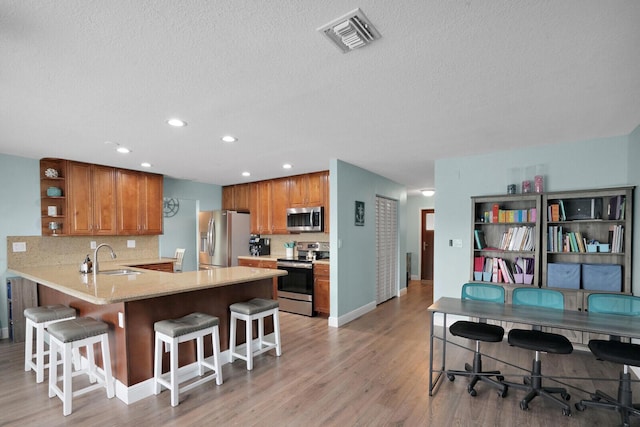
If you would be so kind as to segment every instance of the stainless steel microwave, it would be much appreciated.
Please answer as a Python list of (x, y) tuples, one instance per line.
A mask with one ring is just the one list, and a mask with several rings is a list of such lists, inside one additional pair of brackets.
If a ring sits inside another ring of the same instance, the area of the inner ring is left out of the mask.
[(324, 207), (306, 207), (304, 208), (287, 208), (287, 230), (293, 232), (322, 232), (324, 229)]

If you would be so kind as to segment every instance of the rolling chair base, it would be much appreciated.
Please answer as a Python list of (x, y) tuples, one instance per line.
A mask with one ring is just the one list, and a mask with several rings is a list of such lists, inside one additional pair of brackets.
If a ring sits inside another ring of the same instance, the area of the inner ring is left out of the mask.
[[(450, 381), (454, 381), (456, 376), (465, 376), (470, 378), (470, 382), (467, 388), (467, 390), (470, 395), (475, 397), (477, 394), (475, 387), (478, 381), (484, 382), (494, 387), (498, 388), (498, 395), (503, 398), (507, 396), (508, 386), (502, 382), (504, 378), (499, 371), (482, 371), (482, 367), (481, 354), (477, 352), (474, 355), (473, 366), (465, 362), (465, 371), (455, 370), (447, 370), (446, 373), (447, 377)], [(491, 378), (495, 375), (496, 379)]]
[(574, 405), (578, 411), (583, 411), (588, 407), (602, 408), (612, 410), (616, 410), (620, 415), (623, 427), (630, 426), (630, 416), (635, 416), (640, 417), (640, 404), (632, 404), (631, 379), (630, 374), (622, 372), (620, 375), (620, 380), (618, 390), (618, 398), (616, 399), (597, 389), (595, 394), (591, 394), (592, 400), (582, 400)]
[[(570, 405), (563, 401), (570, 401), (570, 396), (564, 388), (556, 387), (543, 387), (541, 373), (541, 361), (536, 358), (533, 362), (533, 368), (530, 376), (524, 378), (524, 384), (505, 382), (508, 387), (512, 387), (521, 390), (530, 391), (520, 402), (520, 409), (527, 410), (530, 402), (536, 397), (540, 396), (547, 399), (552, 402), (561, 407), (563, 415), (570, 416), (571, 412)], [(559, 394), (563, 400), (558, 398), (553, 394)]]

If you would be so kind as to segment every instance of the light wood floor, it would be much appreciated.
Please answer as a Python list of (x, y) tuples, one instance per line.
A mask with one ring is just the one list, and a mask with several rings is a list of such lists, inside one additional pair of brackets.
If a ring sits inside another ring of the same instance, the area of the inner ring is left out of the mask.
[[(256, 357), (253, 372), (247, 372), (243, 361), (223, 367), (224, 383), (221, 387), (210, 382), (181, 395), (181, 405), (172, 409), (167, 391), (127, 406), (116, 398), (108, 400), (103, 392), (96, 391), (74, 399), (72, 415), (63, 418), (60, 399), (48, 399), (46, 384), (35, 384), (35, 374), (23, 372), (23, 345), (0, 341), (0, 426), (78, 426), (82, 425), (131, 426), (169, 425), (190, 426), (236, 425), (243, 426), (583, 426), (611, 426), (619, 423), (616, 412), (589, 409), (565, 418), (555, 406), (538, 398), (531, 403), (529, 412), (520, 410), (519, 402), (525, 392), (513, 390), (503, 400), (494, 390), (480, 384), (476, 398), (466, 393), (466, 379), (458, 378), (453, 383), (445, 379), (433, 397), (428, 396), (429, 317), (426, 310), (431, 302), (431, 285), (412, 282), (406, 296), (388, 301), (372, 312), (338, 329), (327, 327), (326, 320), (281, 313), (283, 355), (278, 359), (271, 353)], [(543, 373), (579, 377), (617, 378), (619, 367), (594, 360), (592, 354), (579, 352), (568, 356), (543, 355)], [(500, 354), (500, 358), (529, 367), (532, 353), (503, 344), (485, 344), (483, 350)], [(448, 367), (458, 368), (471, 359), (471, 352), (448, 346)], [(616, 382), (599, 382), (598, 387), (615, 394)], [(586, 391), (596, 387), (590, 380), (574, 383)], [(570, 390), (572, 403), (587, 395), (577, 390)], [(485, 369), (491, 368), (495, 362), (485, 358)]]

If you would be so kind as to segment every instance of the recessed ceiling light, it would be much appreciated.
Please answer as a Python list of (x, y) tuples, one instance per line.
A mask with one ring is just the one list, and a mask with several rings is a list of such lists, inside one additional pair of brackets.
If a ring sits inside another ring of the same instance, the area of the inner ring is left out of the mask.
[(293, 167), (291, 166), (293, 165), (286, 163), (282, 165), (282, 168), (285, 169), (290, 169)]
[(115, 150), (118, 152), (124, 154), (130, 153), (131, 151), (131, 150), (125, 147), (120, 146)]
[(250, 172), (246, 171), (244, 172), (242, 172), (242, 176), (247, 177), (249, 177), (251, 175)]
[(180, 119), (176, 118), (172, 118), (167, 121), (168, 124), (175, 127), (183, 127), (187, 125), (188, 124), (184, 121)]
[(232, 143), (237, 141), (237, 138), (234, 137), (230, 135), (226, 135), (221, 138), (222, 140), (223, 141), (227, 143)]
[(424, 196), (427, 197), (431, 197), (435, 194), (435, 190), (426, 190), (426, 189), (421, 191)]
[(147, 162), (142, 162), (141, 165), (141, 167), (150, 168), (152, 166), (151, 163)]

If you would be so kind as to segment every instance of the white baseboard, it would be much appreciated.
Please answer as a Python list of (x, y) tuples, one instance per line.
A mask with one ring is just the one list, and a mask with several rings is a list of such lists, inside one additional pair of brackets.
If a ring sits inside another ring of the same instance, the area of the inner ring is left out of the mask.
[(330, 317), (328, 322), (329, 326), (334, 327), (340, 327), (373, 310), (376, 308), (376, 303), (373, 301), (350, 312), (344, 315), (337, 318), (335, 317)]

